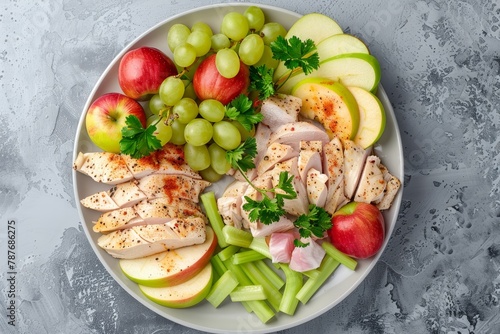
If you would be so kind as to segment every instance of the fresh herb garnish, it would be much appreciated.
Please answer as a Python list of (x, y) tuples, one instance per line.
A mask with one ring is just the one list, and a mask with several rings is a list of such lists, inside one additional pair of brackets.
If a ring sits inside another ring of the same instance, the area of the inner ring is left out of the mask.
[(251, 131), (254, 125), (258, 123), (263, 120), (263, 115), (259, 113), (256, 113), (253, 107), (253, 103), (245, 94), (241, 94), (231, 101), (226, 107), (225, 114), (227, 118), (238, 121), (247, 131)]
[[(300, 215), (296, 220), (294, 224), (297, 228), (301, 237), (306, 238), (313, 236), (319, 237), (319, 238), (323, 237), (325, 231), (332, 227), (331, 217), (327, 211), (323, 208), (317, 206), (312, 203), (309, 207), (309, 213)], [(296, 238), (294, 241), (295, 246), (300, 247), (305, 247), (310, 243), (304, 243)]]
[(155, 123), (152, 124), (145, 128), (142, 125), (139, 119), (135, 115), (130, 115), (125, 119), (126, 126), (121, 129), (122, 137), (120, 141), (120, 151), (125, 154), (127, 154), (136, 159), (141, 158), (148, 155), (154, 151), (161, 148), (161, 141), (153, 134), (157, 130)]
[[(264, 197), (260, 201), (254, 200), (247, 196), (244, 197), (247, 202), (243, 205), (243, 209), (249, 213), (249, 218), (251, 222), (259, 221), (267, 225), (277, 221), (286, 213), (283, 207), (285, 199), (294, 199), (297, 195), (293, 186), (293, 182), (294, 176), (285, 171), (281, 172), (279, 176), (278, 184), (274, 187), (270, 189), (264, 189), (256, 187), (246, 176), (246, 172), (250, 169), (256, 167), (253, 161), (257, 151), (255, 138), (249, 136), (238, 148), (226, 152), (226, 158), (230, 163), (232, 167), (240, 171), (247, 182)], [(272, 199), (268, 194), (269, 193), (275, 194)]]
[(288, 70), (287, 74), (283, 76), (275, 82), (273, 81), (274, 69), (270, 69), (263, 65), (256, 67), (250, 67), (250, 77), (251, 81), (250, 88), (259, 92), (259, 99), (264, 100), (275, 94), (284, 83), (295, 73), (301, 70), (304, 74), (308, 75), (314, 70), (319, 68), (319, 57), (314, 42), (310, 39), (303, 41), (296, 36), (286, 39), (279, 35), (278, 38), (270, 44), (274, 59), (281, 61)]

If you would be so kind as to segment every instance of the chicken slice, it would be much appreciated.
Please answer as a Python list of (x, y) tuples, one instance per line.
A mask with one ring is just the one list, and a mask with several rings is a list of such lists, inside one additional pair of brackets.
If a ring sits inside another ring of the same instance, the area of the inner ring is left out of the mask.
[(272, 186), (275, 187), (279, 184), (279, 177), (280, 173), (285, 171), (289, 173), (287, 174), (294, 177), (292, 184), (294, 189), (297, 194), (297, 197), (293, 199), (285, 199), (283, 209), (289, 214), (297, 216), (308, 213), (308, 206), (309, 202), (307, 198), (307, 192), (304, 183), (300, 179), (298, 172), (298, 158), (297, 157), (281, 162), (275, 165), (275, 168), (270, 171), (272, 174)]
[(250, 224), (250, 231), (253, 237), (265, 237), (271, 235), (276, 232), (283, 232), (288, 231), (294, 228), (294, 225), (292, 220), (285, 216), (281, 216), (279, 220), (270, 224), (264, 224), (258, 221), (258, 222)]
[(125, 154), (121, 155), (126, 164), (128, 168), (136, 179), (142, 178), (155, 172), (158, 170), (158, 162), (155, 157), (154, 153), (144, 157), (137, 159)]
[(217, 199), (217, 205), (222, 218), (224, 223), (228, 225), (234, 226), (240, 229), (243, 227), (242, 216), (241, 211), (242, 197), (249, 185), (246, 181), (240, 181), (236, 180), (228, 185), (222, 196)]
[(185, 160), (184, 155), (184, 151), (182, 146), (175, 145), (171, 143), (166, 143), (161, 150), (154, 152), (155, 157), (158, 163), (157, 173), (163, 174), (187, 176), (196, 179), (201, 179), (200, 174), (192, 169)]
[(321, 141), (308, 141), (302, 140), (299, 145), (300, 151), (306, 150), (311, 151), (315, 151), (321, 154), (323, 149), (323, 142)]
[[(252, 222), (249, 217), (249, 212), (243, 209), (243, 206), (248, 202), (244, 197), (248, 197), (253, 200), (258, 201), (262, 200), (262, 194), (253, 188), (255, 187), (248, 186), (244, 193), (242, 197), (241, 208), (242, 224), (245, 229), (249, 229), (252, 225), (257, 226), (257, 222)], [(270, 170), (256, 178), (253, 182), (254, 186), (260, 189), (272, 189), (272, 180), (273, 176)], [(268, 197), (273, 198), (273, 193), (265, 193)]]
[(363, 171), (361, 175), (358, 187), (354, 196), (354, 201), (368, 203), (379, 201), (382, 199), (386, 187), (386, 183), (383, 172), (380, 168), (380, 159), (376, 156), (372, 155), (367, 158)]
[(139, 188), (146, 194), (147, 198), (151, 198), (166, 197), (170, 199), (176, 198), (187, 199), (198, 203), (200, 193), (204, 191), (204, 189), (210, 185), (210, 182), (200, 179), (194, 179), (190, 177), (181, 175), (152, 174), (139, 180)]
[(324, 207), (327, 199), (328, 189), (326, 183), (328, 180), (328, 176), (324, 174), (313, 168), (310, 168), (307, 174), (306, 185), (308, 199), (310, 204), (313, 204), (319, 207)]
[(314, 125), (310, 123), (306, 122), (295, 122), (280, 126), (274, 131), (272, 133), (269, 139), (269, 144), (276, 142), (289, 145), (295, 150), (299, 150), (299, 146), (301, 141), (320, 141), (325, 144), (331, 141), (325, 131)]
[(323, 168), (322, 165), (323, 164), (321, 156), (319, 152), (311, 150), (301, 150), (298, 159), (298, 172), (301, 180), (305, 183), (307, 182), (307, 175), (309, 170), (314, 169), (321, 173)]
[(180, 198), (155, 198), (142, 201), (134, 206), (136, 213), (144, 220), (145, 224), (153, 224), (164, 223), (176, 218), (184, 218), (193, 217), (204, 218), (204, 215), (199, 204), (192, 201)]
[(261, 111), (260, 111), (263, 116), (262, 122), (270, 127), (271, 130), (274, 130), (280, 126), (289, 123), (296, 122), (298, 119), (298, 115), (301, 109), (302, 103), (302, 99), (296, 97), (291, 95), (282, 95), (278, 96), (272, 96), (262, 102)]
[(134, 178), (132, 173), (131, 173), (121, 155), (108, 152), (96, 152), (84, 153), (80, 152), (77, 157), (73, 165), (75, 170), (91, 177), (94, 181), (112, 185), (128, 181)]
[(376, 206), (381, 210), (389, 209), (398, 191), (401, 186), (400, 180), (396, 177), (389, 173), (388, 169), (382, 164), (378, 165), (382, 171), (384, 176), (384, 180), (387, 182), (385, 190), (384, 188), (384, 193), (381, 199), (375, 202)]
[(147, 196), (142, 192), (138, 186), (138, 180), (132, 180), (127, 182), (119, 184), (115, 186), (109, 190), (110, 196), (114, 201), (120, 208), (132, 206), (143, 200), (147, 199)]
[(350, 140), (346, 140), (343, 142), (344, 148), (344, 189), (345, 195), (348, 199), (352, 199), (355, 191), (357, 187), (367, 158), (371, 153), (371, 148), (364, 149), (359, 145)]
[(272, 233), (269, 239), (269, 251), (271, 255), (271, 259), (273, 263), (289, 263), (291, 259), (292, 253), (295, 247), (294, 244), (294, 240), (299, 237), (295, 230), (291, 230), (284, 232), (278, 232)]
[(100, 216), (93, 226), (93, 230), (96, 232), (106, 233), (108, 232), (126, 228), (134, 225), (135, 224), (144, 224), (144, 220), (138, 215), (135, 209), (131, 207), (128, 207), (115, 210), (101, 214)]
[(292, 254), (289, 266), (292, 270), (299, 272), (303, 272), (315, 269), (319, 267), (326, 253), (324, 249), (316, 242), (310, 238), (302, 238), (301, 241), (309, 244), (304, 247), (295, 247)]
[(327, 197), (324, 208), (328, 212), (332, 214), (344, 203), (347, 201), (344, 192), (344, 156), (342, 144), (338, 137), (334, 137), (330, 142), (324, 145), (323, 150), (323, 172), (328, 176), (327, 187), (328, 188)]
[(115, 201), (111, 198), (109, 189), (108, 191), (102, 191), (92, 195), (88, 196), (80, 201), (83, 206), (90, 209), (102, 212), (107, 212), (113, 210), (119, 209), (120, 208)]
[(241, 181), (235, 180), (227, 186), (222, 196), (223, 197), (241, 197), (245, 192), (249, 185), (246, 181)]
[(259, 123), (256, 127), (256, 131), (254, 137), (256, 141), (257, 153), (254, 159), (254, 162), (256, 166), (258, 165), (265, 154), (266, 150), (267, 151), (269, 139), (272, 133), (269, 127), (262, 123)]
[(204, 220), (195, 218), (182, 220), (178, 219), (162, 225), (150, 225), (119, 230), (100, 236), (97, 241), (98, 245), (105, 250), (112, 256), (116, 258), (127, 259), (131, 259), (143, 257), (158, 253), (169, 249), (173, 249), (203, 243), (206, 237), (206, 232)]
[(270, 145), (266, 151), (265, 155), (263, 157), (260, 161), (257, 167), (257, 174), (260, 175), (269, 170), (276, 164), (285, 160), (298, 156), (298, 151), (293, 150), (291, 146), (275, 142)]

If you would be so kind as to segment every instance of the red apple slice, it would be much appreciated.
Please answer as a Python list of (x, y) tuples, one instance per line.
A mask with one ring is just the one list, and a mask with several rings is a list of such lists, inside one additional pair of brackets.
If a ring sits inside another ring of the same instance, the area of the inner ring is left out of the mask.
[(126, 260), (120, 260), (120, 266), (125, 275), (133, 281), (144, 286), (157, 287), (173, 286), (185, 282), (193, 277), (201, 271), (209, 261), (217, 245), (217, 240), (211, 227), (207, 227), (205, 243), (171, 250), (142, 258)]
[(152, 287), (139, 285), (139, 288), (146, 297), (159, 304), (167, 307), (176, 308), (185, 308), (193, 306), (204, 300), (210, 291), (213, 279), (213, 273), (211, 264), (209, 262), (199, 273), (190, 279), (178, 285), (166, 287)]

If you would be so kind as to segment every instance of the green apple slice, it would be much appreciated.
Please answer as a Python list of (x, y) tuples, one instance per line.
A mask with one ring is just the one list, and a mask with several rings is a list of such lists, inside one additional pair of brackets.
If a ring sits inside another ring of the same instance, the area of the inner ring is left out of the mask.
[(193, 306), (204, 300), (210, 291), (213, 280), (213, 273), (210, 261), (198, 274), (185, 282), (178, 285), (167, 287), (151, 287), (139, 285), (140, 289), (145, 296), (156, 303), (171, 308), (185, 308)]
[(352, 35), (348, 34), (336, 34), (338, 35), (333, 35), (323, 40), (317, 44), (317, 50), (319, 57), (320, 61), (328, 59), (344, 54), (355, 53), (370, 54), (369, 50), (365, 43), (358, 38)]
[(144, 286), (157, 287), (173, 286), (184, 282), (190, 279), (203, 269), (210, 259), (217, 245), (217, 240), (211, 227), (206, 226), (206, 238), (205, 242), (201, 244), (174, 249), (142, 258), (132, 259), (124, 259), (120, 260), (120, 266), (125, 275), (131, 280)]
[(355, 98), (345, 86), (338, 82), (329, 79), (319, 78), (308, 78), (301, 81), (293, 88), (292, 95), (299, 97), (303, 101), (300, 113), (307, 118), (316, 120), (323, 125), (330, 138), (337, 136), (342, 140), (354, 138), (359, 126), (359, 115), (358, 106)]
[[(295, 36), (304, 41), (310, 38), (316, 46), (323, 40), (333, 35), (342, 34), (343, 30), (335, 20), (325, 15), (318, 13), (311, 13), (303, 16), (294, 23), (288, 31), (284, 38), (288, 39)], [(275, 70), (274, 78), (276, 79), (280, 77), (289, 70), (284, 66), (283, 62), (280, 62)]]
[(343, 85), (348, 86), (360, 87), (373, 92), (376, 90), (380, 81), (381, 73), (380, 65), (377, 59), (372, 55), (360, 53), (343, 54), (321, 61), (320, 62), (320, 67), (307, 76), (302, 72), (294, 75), (287, 80), (279, 89), (279, 93), (289, 94), (297, 83), (307, 77), (317, 77), (326, 78), (331, 80), (340, 81)]
[(380, 100), (372, 93), (362, 88), (356, 87), (347, 87), (355, 98), (357, 102), (359, 110), (359, 125), (357, 133), (353, 141), (365, 149), (371, 146), (378, 141), (384, 132), (386, 121), (386, 116), (384, 108)]

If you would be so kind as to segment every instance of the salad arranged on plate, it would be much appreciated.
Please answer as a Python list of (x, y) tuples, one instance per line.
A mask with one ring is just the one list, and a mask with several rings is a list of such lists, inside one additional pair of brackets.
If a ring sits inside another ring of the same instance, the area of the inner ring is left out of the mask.
[[(175, 308), (186, 308), (206, 301), (216, 308), (229, 301), (239, 302), (266, 324), (281, 312), (292, 316), (299, 304), (305, 304), (341, 264), (354, 271), (359, 259), (370, 258), (379, 252), (385, 239), (385, 222), (381, 212), (390, 207), (401, 185), (372, 149), (385, 128), (385, 110), (376, 95), (381, 73), (379, 63), (360, 39), (343, 32), (337, 23), (325, 15), (314, 13), (303, 16), (287, 31), (279, 22), (268, 22), (260, 7), (250, 6), (243, 12), (232, 11), (223, 16), (219, 28), (200, 21), (192, 25), (174, 24), (164, 33), (169, 55), (156, 48), (145, 46), (128, 51), (121, 59), (117, 78), (122, 91), (107, 93), (97, 98), (86, 112), (85, 124), (89, 137), (102, 151), (79, 153), (72, 168), (110, 187), (80, 200), (82, 207), (101, 212), (92, 229), (99, 234), (98, 245), (119, 261), (124, 274), (138, 284), (145, 296), (162, 305)], [(213, 190), (214, 185), (225, 188), (218, 193)]]

